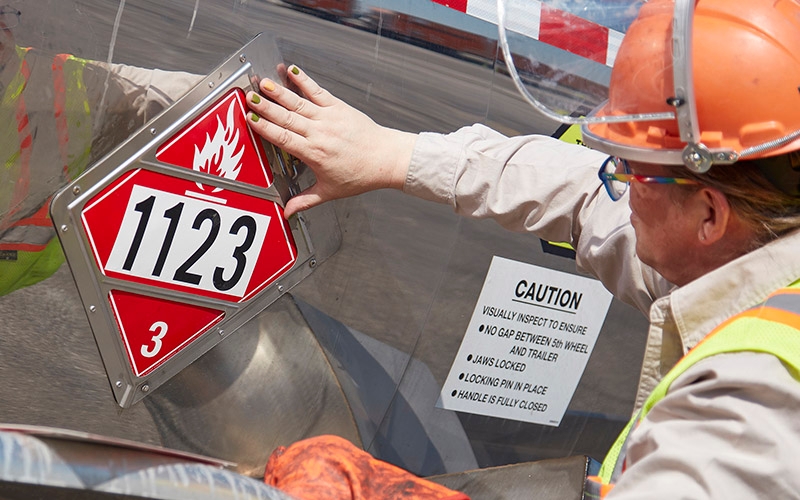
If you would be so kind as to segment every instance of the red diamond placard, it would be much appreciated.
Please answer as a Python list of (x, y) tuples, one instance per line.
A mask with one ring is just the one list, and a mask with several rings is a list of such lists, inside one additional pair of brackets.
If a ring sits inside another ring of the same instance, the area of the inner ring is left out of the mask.
[(116, 317), (122, 340), (134, 374), (139, 377), (145, 376), (192, 342), (203, 332), (220, 322), (224, 316), (223, 312), (210, 309), (122, 291), (112, 291), (109, 295), (109, 301)]
[[(236, 303), (247, 301), (291, 269), (297, 259), (296, 246), (280, 205), (270, 200), (173, 176), (139, 167), (118, 177), (85, 204), (80, 216), (96, 263), (104, 276)], [(265, 188), (272, 184), (272, 176), (264, 149), (248, 126), (243, 90), (234, 88), (206, 109), (195, 119), (156, 148), (156, 158), (162, 162)], [(188, 346), (225, 316), (221, 311), (135, 293), (114, 291), (109, 297), (134, 374), (143, 376)]]

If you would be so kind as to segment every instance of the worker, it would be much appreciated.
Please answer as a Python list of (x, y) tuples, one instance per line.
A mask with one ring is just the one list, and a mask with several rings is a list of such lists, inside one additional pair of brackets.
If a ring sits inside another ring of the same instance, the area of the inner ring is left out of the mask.
[[(651, 319), (633, 418), (607, 456), (599, 476), (588, 479), (589, 494), (614, 499), (673, 498), (800, 498), (800, 272), (800, 3), (796, 0), (701, 0), (686, 3), (688, 17), (669, 0), (645, 2), (622, 42), (610, 79), (609, 98), (592, 116), (618, 118), (584, 123), (582, 132), (589, 149), (540, 136), (508, 137), (477, 124), (449, 134), (409, 133), (381, 126), (324, 90), (295, 65), (285, 75), (297, 93), (271, 79), (260, 82), (260, 94), (249, 94), (250, 124), (259, 135), (306, 162), (316, 175), (316, 184), (286, 203), (287, 216), (332, 199), (390, 187), (418, 197), (448, 204), (460, 215), (491, 218), (510, 229), (573, 245), (579, 269), (594, 275), (618, 298), (637, 307)], [(314, 456), (313, 447), (304, 442), (297, 463)], [(282, 478), (272, 470), (268, 481), (280, 486)]]
[(0, 186), (0, 297), (51, 276), (65, 260), (49, 216), (49, 201), (57, 190), (86, 169), (89, 164), (111, 150), (158, 112), (197, 83), (199, 77), (186, 73), (155, 70), (90, 61), (66, 54), (47, 54), (37, 49), (17, 46), (13, 32), (21, 27), (19, 21), (24, 13), (7, 5), (0, 16)]

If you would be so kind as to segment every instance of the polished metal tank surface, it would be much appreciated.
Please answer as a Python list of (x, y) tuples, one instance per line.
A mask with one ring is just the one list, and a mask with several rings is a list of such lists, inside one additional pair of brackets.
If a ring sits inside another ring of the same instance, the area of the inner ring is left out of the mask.
[[(431, 477), (431, 480), (448, 487), (466, 493), (472, 498), (487, 500), (581, 500), (585, 498), (585, 479), (589, 465), (588, 457), (574, 456), (563, 459), (551, 459), (528, 463), (509, 465)], [(498, 489), (499, 483), (505, 486)]]
[(186, 499), (291, 500), (289, 496), (259, 481), (224, 469), (227, 464), (153, 447), (141, 446), (134, 442), (103, 438), (92, 434), (29, 426), (0, 429), (0, 497), (6, 500), (26, 500), (31, 498), (121, 500), (137, 498), (170, 499)]
[[(273, 449), (313, 435), (332, 432), (361, 445), (355, 422), (343, 393), (323, 353), (297, 307), (289, 296), (284, 296), (230, 338), (169, 381), (143, 403), (152, 416), (164, 447), (179, 449), (190, 449), (207, 456), (227, 457), (239, 463), (238, 472), (255, 476), (262, 474), (268, 457)], [(249, 457), (246, 462), (239, 457)]]
[[(409, 198), (399, 192), (379, 191), (329, 204), (308, 213), (309, 231), (328, 241), (331, 255), (304, 280), (198, 360), (129, 409), (117, 406), (68, 264), (46, 280), (0, 297), (0, 421), (72, 429), (169, 447), (233, 462), (238, 473), (258, 477), (274, 447), (323, 433), (339, 434), (382, 458), (423, 476), (572, 455), (602, 455), (630, 414), (644, 345), (645, 319), (629, 306), (613, 301), (596, 346), (561, 424), (555, 427), (440, 409), (436, 401), (468, 324), (493, 255), (575, 274), (575, 261), (546, 251), (533, 236), (509, 233), (492, 222), (458, 218), (449, 207)], [(21, 11), (20, 24), (12, 29), (16, 44), (97, 61), (205, 75), (261, 31), (275, 36), (284, 62), (297, 64), (336, 95), (368, 113), (380, 124), (410, 131), (449, 131), (480, 121), (508, 135), (535, 133), (552, 134), (559, 125), (530, 112), (496, 58), (479, 57), (381, 31), (382, 19), (368, 16), (360, 2), (357, 10), (331, 13), (319, 7), (261, 0), (100, 1), (27, 0), (13, 4)], [(101, 142), (107, 152), (126, 139), (124, 135)], [(98, 112), (108, 118), (119, 111), (108, 104)]]

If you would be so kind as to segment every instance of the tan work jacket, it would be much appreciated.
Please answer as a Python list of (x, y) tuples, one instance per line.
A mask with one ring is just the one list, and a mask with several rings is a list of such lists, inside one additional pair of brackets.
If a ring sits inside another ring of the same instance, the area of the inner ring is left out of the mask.
[[(596, 176), (605, 154), (542, 136), (507, 138), (485, 126), (475, 125), (448, 135), (422, 134), (418, 138), (404, 190), (412, 195), (450, 205), (464, 216), (492, 218), (510, 230), (530, 232), (545, 240), (570, 242), (576, 249), (578, 268), (597, 277), (617, 298), (633, 305), (649, 316), (650, 324), (634, 412), (639, 409), (659, 380), (690, 349), (724, 320), (764, 300), (768, 294), (800, 278), (800, 231), (781, 238), (678, 289), (637, 259), (627, 199), (611, 202)], [(666, 397), (660, 401), (631, 435), (627, 469), (609, 498), (663, 498), (667, 491), (670, 498), (799, 498), (800, 490), (800, 386), (778, 359), (770, 355), (748, 352), (715, 356), (696, 364), (675, 381)]]

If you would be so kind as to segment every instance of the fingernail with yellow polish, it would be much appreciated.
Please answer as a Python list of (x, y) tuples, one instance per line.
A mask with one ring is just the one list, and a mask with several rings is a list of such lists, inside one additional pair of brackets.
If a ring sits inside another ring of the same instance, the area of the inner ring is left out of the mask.
[(261, 99), (259, 95), (257, 94), (253, 94), (251, 98), (251, 102), (255, 104), (259, 104), (261, 101)]
[(296, 75), (299, 75), (300, 71), (298, 67), (295, 65), (293, 65), (291, 69), (291, 72)]
[(275, 83), (270, 80), (264, 80), (262, 83), (262, 88), (267, 92), (271, 92), (275, 90)]
[(257, 114), (253, 113), (252, 112), (250, 118), (253, 122), (257, 122), (259, 121), (259, 117)]

